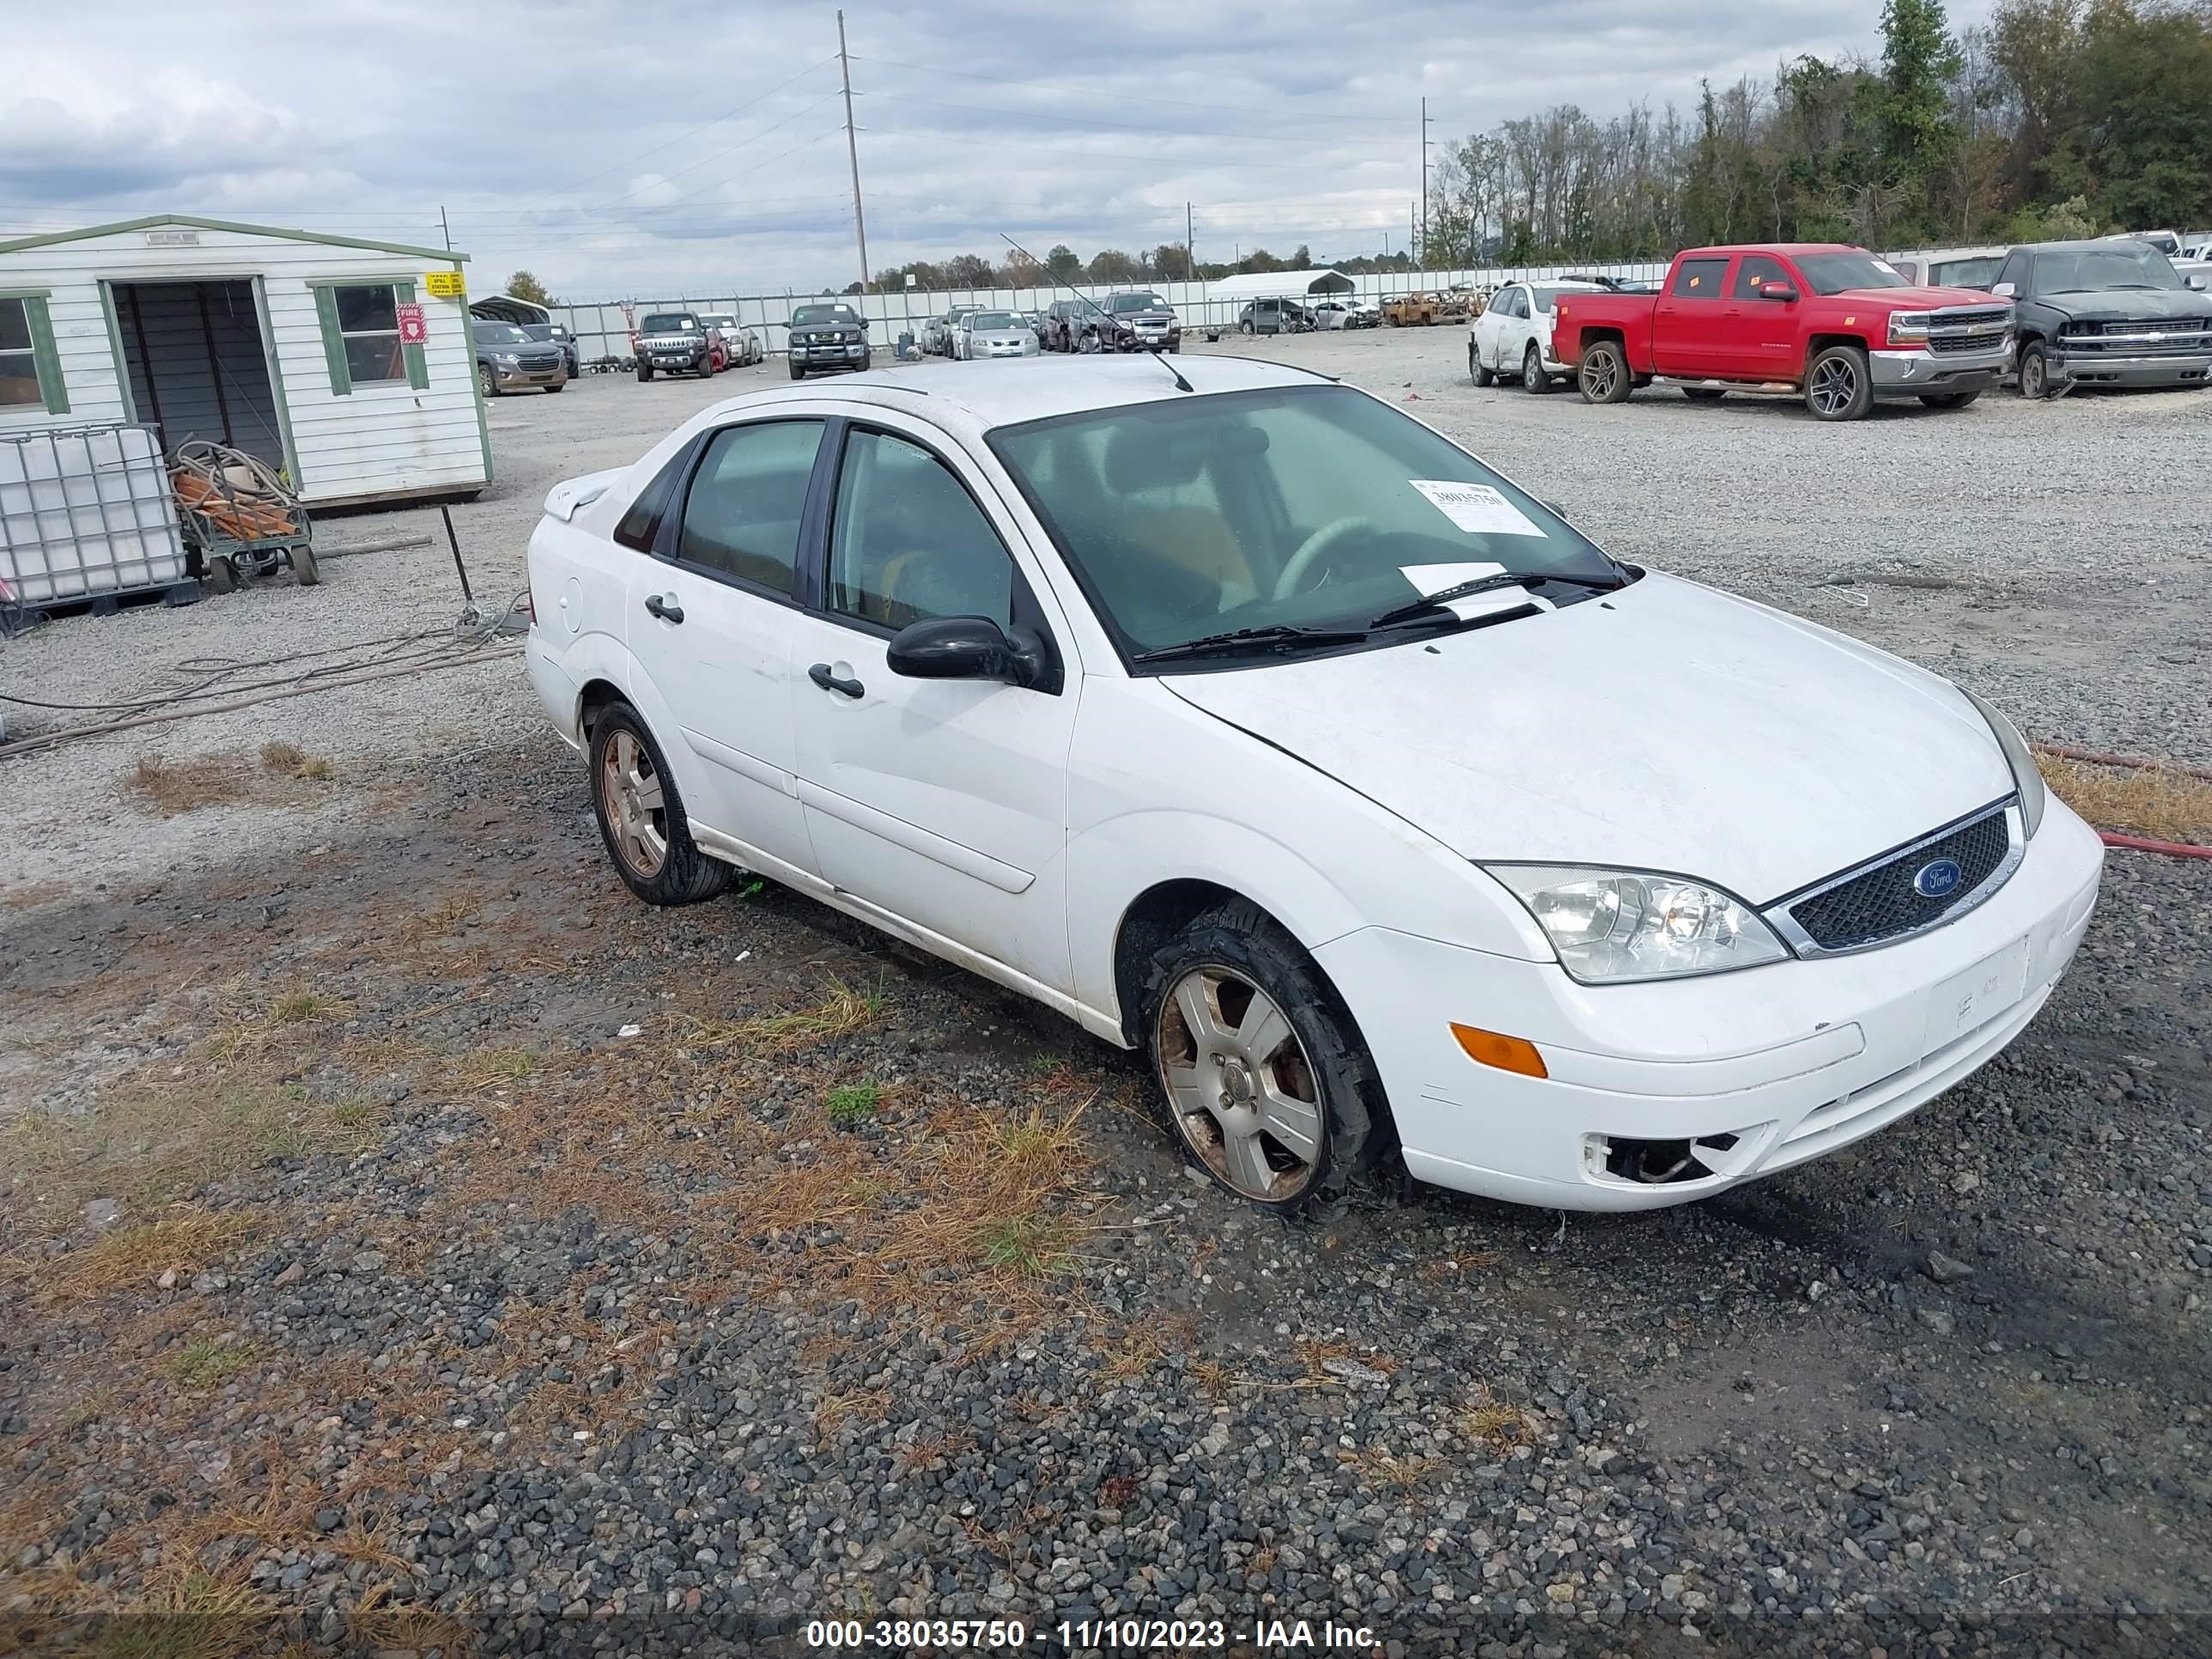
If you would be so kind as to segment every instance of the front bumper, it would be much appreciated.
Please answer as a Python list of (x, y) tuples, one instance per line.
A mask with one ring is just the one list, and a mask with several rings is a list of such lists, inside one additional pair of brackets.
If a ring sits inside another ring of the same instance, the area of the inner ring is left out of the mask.
[[(2016, 872), (1991, 898), (1954, 922), (1881, 949), (1686, 980), (1604, 987), (1579, 986), (1558, 967), (1500, 957), (1388, 929), (1365, 927), (1321, 946), (1314, 954), (1350, 1003), (1388, 1093), (1409, 1171), (1421, 1180), (1510, 1201), (1577, 1211), (1639, 1211), (1697, 1199), (1848, 1145), (1907, 1115), (1993, 1057), (2029, 1022), (2070, 961), (2096, 900), (2103, 851), (2095, 834), (2055, 798)], [(1543, 1054), (1550, 1076), (1539, 1079), (1474, 1063), (1449, 1031), (1453, 1021), (1528, 1038)], [(1630, 1146), (1679, 1145), (1698, 1162), (1692, 1176), (1655, 1185), (1607, 1169)]]
[(2046, 358), (2053, 390), (2087, 384), (2142, 386), (2202, 385), (2212, 377), (2212, 351), (2160, 351), (2127, 356), (2100, 349), (2068, 350), (2063, 342)]
[(1156, 351), (1179, 349), (1182, 331), (1178, 328), (1142, 331), (1118, 331), (1113, 337), (1112, 349), (1121, 352), (1131, 352), (1141, 349)]
[(828, 367), (857, 364), (868, 356), (869, 348), (866, 342), (856, 339), (849, 342), (794, 343), (789, 348), (792, 362), (811, 367)]
[(569, 377), (565, 363), (549, 369), (535, 370), (495, 364), (491, 365), (496, 384), (501, 390), (564, 385)]
[(2014, 347), (2010, 335), (2001, 346), (1972, 352), (1936, 352), (1923, 348), (1874, 349), (1868, 353), (1874, 393), (1878, 398), (1902, 398), (1983, 391), (1996, 384), (2010, 368)]

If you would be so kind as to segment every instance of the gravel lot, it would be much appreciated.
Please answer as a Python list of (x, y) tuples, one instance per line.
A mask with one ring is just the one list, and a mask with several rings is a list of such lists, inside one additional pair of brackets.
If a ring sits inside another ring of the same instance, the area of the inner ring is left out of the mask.
[[(1328, 1227), (1265, 1224), (1188, 1178), (1146, 1112), (1139, 1071), (1051, 1017), (772, 888), (665, 915), (631, 904), (602, 861), (579, 768), (542, 724), (512, 655), (63, 746), (0, 764), (0, 1644), (83, 1645), (89, 1619), (125, 1610), (108, 1650), (211, 1653), (291, 1642), (386, 1651), (801, 1651), (808, 1618), (1221, 1618), (1231, 1651), (1261, 1651), (1255, 1620), (1337, 1620), (1398, 1654), (2203, 1652), (2212, 1648), (2208, 1006), (2212, 868), (2116, 853), (2082, 957), (2042, 1017), (1998, 1063), (1872, 1142), (1712, 1202), (1641, 1218), (1559, 1218), (1425, 1192), (1374, 1192)], [(1892, 410), (1837, 428), (1785, 404), (1641, 395), (1613, 409), (1468, 385), (1459, 330), (1258, 343), (1409, 404), (1568, 510), (1612, 550), (1834, 624), (1982, 690), (2038, 737), (2212, 763), (2212, 533), (2203, 520), (2212, 396), (2185, 392)], [(351, 662), (450, 629), (460, 598), (443, 544), (329, 560), (325, 582), (62, 623), (0, 647), (0, 693), (113, 704), (311, 647)], [(703, 403), (769, 380), (761, 368), (700, 384), (598, 378), (492, 408), (500, 483), (456, 516), (480, 598), (513, 592), (538, 499), (558, 477), (624, 460)], [(332, 520), (331, 546), (434, 531), (434, 513)], [(12, 738), (85, 716), (9, 708)]]

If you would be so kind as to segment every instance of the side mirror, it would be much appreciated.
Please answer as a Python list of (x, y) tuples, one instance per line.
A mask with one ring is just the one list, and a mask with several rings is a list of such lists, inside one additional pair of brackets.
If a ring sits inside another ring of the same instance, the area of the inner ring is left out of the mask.
[(1768, 301), (1786, 303), (1794, 303), (1801, 298), (1799, 291), (1794, 285), (1784, 283), (1767, 283), (1760, 289), (1760, 298)]
[(1041, 643), (1022, 630), (1012, 640), (993, 621), (978, 616), (927, 618), (909, 624), (893, 637), (886, 647), (886, 664), (894, 673), (910, 678), (931, 679), (988, 679), (1025, 686), (1035, 684), (1045, 672), (1044, 653)]
[(2186, 286), (2193, 290), (2204, 291), (2207, 288), (2207, 277), (2201, 274), (2191, 274), (2185, 278)]
[(2017, 291), (2015, 283), (2008, 281), (1995, 283), (1990, 289), (1993, 296), (2009, 299), (2015, 296)]

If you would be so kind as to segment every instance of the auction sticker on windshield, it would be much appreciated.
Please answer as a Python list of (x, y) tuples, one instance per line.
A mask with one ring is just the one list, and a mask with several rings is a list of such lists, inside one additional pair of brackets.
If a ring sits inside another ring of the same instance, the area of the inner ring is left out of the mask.
[(1444, 481), (1410, 480), (1411, 487), (1419, 491), (1462, 531), (1476, 533), (1543, 537), (1545, 532), (1527, 518), (1498, 489), (1486, 485)]

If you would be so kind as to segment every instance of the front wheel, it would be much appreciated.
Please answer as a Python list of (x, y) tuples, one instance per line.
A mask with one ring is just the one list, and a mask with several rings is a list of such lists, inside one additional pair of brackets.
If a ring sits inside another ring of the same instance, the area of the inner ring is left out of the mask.
[(500, 395), (495, 376), (489, 367), (480, 366), (478, 373), (479, 385), (483, 397), (488, 399)]
[(549, 393), (558, 393), (565, 391), (566, 380), (562, 380), (549, 383), (544, 389)]
[(1486, 388), (1494, 385), (1497, 377), (1489, 367), (1481, 362), (1476, 347), (1470, 343), (1468, 353), (1470, 376), (1476, 387)]
[(1591, 343), (1584, 350), (1577, 368), (1577, 385), (1583, 400), (1590, 404), (1617, 404), (1627, 398), (1632, 384), (1621, 345), (1609, 339), (1601, 339)]
[(1804, 398), (1807, 409), (1817, 420), (1833, 422), (1856, 420), (1864, 416), (1872, 406), (1872, 392), (1868, 361), (1863, 348), (1838, 343), (1819, 351), (1808, 367)]
[(864, 353), (859, 363), (859, 371), (865, 373), (870, 369), (872, 362), (872, 353)]
[(661, 750), (637, 713), (626, 703), (616, 703), (602, 712), (592, 726), (589, 744), (595, 812), (606, 848), (625, 884), (642, 901), (659, 907), (687, 904), (713, 897), (728, 887), (733, 867), (702, 854), (693, 841), (675, 781), (667, 772)]
[(640, 362), (636, 368), (636, 378), (641, 382), (650, 382), (653, 377), (653, 371), (648, 364)]
[(2031, 343), (2021, 349), (2018, 371), (2018, 384), (2021, 396), (2030, 400), (2041, 400), (2050, 396), (2051, 380), (2047, 352), (2040, 343)]
[(795, 381), (804, 380), (806, 373), (805, 368), (797, 359), (793, 359), (788, 362), (789, 378)]
[(1544, 370), (1538, 348), (1533, 343), (1527, 348), (1522, 369), (1522, 384), (1528, 392), (1539, 394), (1549, 392), (1553, 386), (1550, 377)]
[(1297, 1217), (1330, 1211), (1379, 1150), (1387, 1112), (1379, 1079), (1349, 1013), (1304, 950), (1259, 908), (1239, 899), (1205, 913), (1148, 961), (1141, 1006), (1146, 1041), (1169, 1120), (1190, 1159), (1223, 1189), (1268, 1211)]

